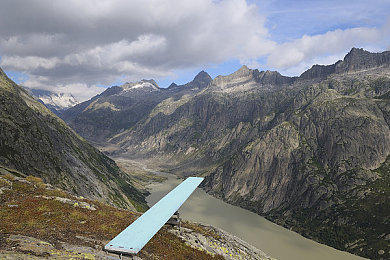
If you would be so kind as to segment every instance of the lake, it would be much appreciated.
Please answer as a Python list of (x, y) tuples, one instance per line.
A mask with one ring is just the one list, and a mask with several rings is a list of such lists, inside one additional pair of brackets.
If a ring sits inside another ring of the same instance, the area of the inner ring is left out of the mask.
[[(246, 241), (271, 256), (280, 260), (310, 260), (314, 259), (319, 260), (355, 260), (364, 258), (334, 249), (306, 238), (294, 232), (275, 224), (256, 214), (249, 211), (226, 203), (209, 195), (199, 187), (184, 204), (179, 210), (181, 218), (194, 222), (211, 225), (224, 230)], [(175, 175), (158, 172), (154, 172), (169, 178), (163, 183), (155, 183), (148, 185), (151, 195), (147, 197), (147, 201), (150, 206), (153, 205), (181, 182)]]

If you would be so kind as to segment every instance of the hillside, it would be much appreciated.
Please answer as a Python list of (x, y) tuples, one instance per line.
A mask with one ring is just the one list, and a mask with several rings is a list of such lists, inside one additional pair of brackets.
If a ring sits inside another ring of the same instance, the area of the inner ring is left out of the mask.
[(121, 207), (143, 210), (147, 208), (143, 194), (132, 186), (130, 177), (119, 169), (115, 162), (93, 147), (66, 125), (63, 121), (53, 114), (42, 104), (33, 99), (27, 92), (9, 79), (0, 68), (0, 102), (1, 106), (0, 117), (0, 165), (42, 178), (45, 182), (84, 197), (106, 201)]
[(342, 250), (374, 259), (387, 259), (389, 255), (390, 206), (388, 200), (390, 196), (389, 170), (390, 138), (389, 122), (390, 100), (390, 52), (372, 53), (354, 47), (343, 59), (332, 65), (315, 65), (298, 77), (285, 77), (277, 72), (252, 70), (244, 66), (231, 75), (217, 77), (204, 88), (191, 94), (166, 97), (146, 113), (135, 124), (106, 139), (122, 148), (116, 152), (129, 157), (143, 159), (147, 158), (158, 166), (182, 175), (199, 174), (207, 177), (204, 187), (208, 192), (230, 203), (246, 208), (313, 239)]
[[(16, 177), (17, 172), (0, 168), (0, 175), (0, 246), (0, 259), (119, 259), (116, 255), (106, 253), (102, 251), (105, 244), (137, 218), (141, 214), (134, 212), (112, 207), (96, 201), (74, 196), (50, 185), (43, 183), (41, 179), (31, 176), (24, 178)], [(153, 259), (157, 260), (174, 259), (244, 259), (253, 260), (271, 260), (272, 258), (241, 240), (221, 230), (208, 226), (188, 222), (184, 222), (181, 232), (173, 228), (163, 227), (140, 252), (137, 259)]]

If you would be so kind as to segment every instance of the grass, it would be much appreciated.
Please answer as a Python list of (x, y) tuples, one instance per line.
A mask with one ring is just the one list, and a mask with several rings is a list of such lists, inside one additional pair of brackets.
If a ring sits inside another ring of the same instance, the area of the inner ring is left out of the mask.
[[(102, 249), (105, 242), (109, 241), (141, 215), (139, 213), (118, 209), (99, 202), (73, 196), (63, 191), (48, 189), (40, 178), (29, 176), (21, 181), (11, 177), (13, 175), (0, 175), (0, 187), (13, 187), (0, 194), (0, 236), (1, 240), (12, 234), (33, 237), (46, 241), (59, 248), (63, 241), (71, 244), (95, 247), (97, 242)], [(167, 227), (163, 227), (140, 252), (139, 256), (144, 259), (223, 259), (221, 255), (212, 256), (203, 251), (190, 247), (181, 239), (168, 231)], [(41, 196), (50, 196), (63, 197), (88, 203), (94, 206), (97, 210), (91, 210), (79, 207), (78, 204), (67, 204), (54, 199), (48, 199)], [(213, 236), (208, 230), (189, 223), (185, 223), (200, 232)], [(90, 240), (83, 240), (78, 237), (90, 238)], [(0, 245), (0, 249), (5, 246), (4, 243)]]

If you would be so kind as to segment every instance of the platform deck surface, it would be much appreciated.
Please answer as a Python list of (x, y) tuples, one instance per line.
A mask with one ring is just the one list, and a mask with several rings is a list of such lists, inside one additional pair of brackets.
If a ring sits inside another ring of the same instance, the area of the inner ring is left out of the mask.
[(170, 192), (152, 207), (119, 234), (105, 246), (104, 250), (111, 252), (127, 254), (137, 254), (181, 206), (203, 180), (203, 178), (197, 177), (189, 177)]

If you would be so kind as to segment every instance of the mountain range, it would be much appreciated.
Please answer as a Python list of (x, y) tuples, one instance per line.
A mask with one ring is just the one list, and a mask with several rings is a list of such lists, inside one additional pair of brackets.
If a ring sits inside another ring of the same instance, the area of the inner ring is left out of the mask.
[(388, 200), (390, 196), (390, 129), (390, 52), (371, 53), (362, 49), (353, 48), (343, 59), (331, 65), (315, 65), (298, 77), (286, 77), (275, 71), (261, 71), (244, 66), (230, 75), (212, 78), (205, 72), (200, 72), (193, 81), (184, 85), (173, 84), (167, 89), (159, 88), (154, 81), (148, 80), (111, 87), (98, 96), (64, 111), (62, 118), (84, 138), (97, 142), (111, 142), (121, 147), (115, 153), (134, 158), (150, 160), (165, 169), (184, 176), (195, 174), (206, 176), (204, 187), (208, 192), (228, 202), (260, 214), (277, 223), (292, 229), (308, 237), (342, 250), (374, 259), (388, 259), (390, 255), (390, 206)]
[(70, 126), (87, 139), (95, 141), (102, 141), (106, 140), (113, 135), (130, 128), (142, 119), (156, 107), (160, 103), (170, 98), (176, 98), (186, 96), (191, 96), (207, 86), (212, 80), (210, 76), (205, 72), (201, 72), (196, 76), (192, 82), (179, 86), (175, 84), (170, 85), (168, 89), (160, 88), (154, 80), (145, 80), (135, 83), (127, 83), (121, 86), (116, 86), (109, 88), (102, 93), (63, 112), (61, 116)]

